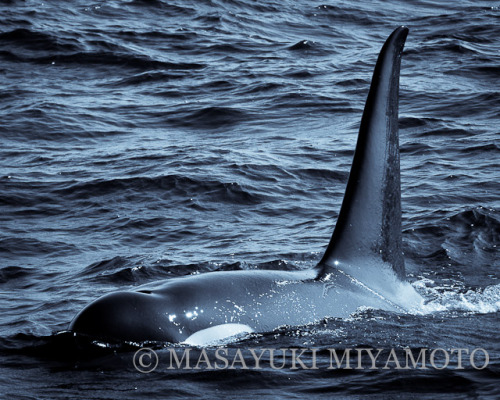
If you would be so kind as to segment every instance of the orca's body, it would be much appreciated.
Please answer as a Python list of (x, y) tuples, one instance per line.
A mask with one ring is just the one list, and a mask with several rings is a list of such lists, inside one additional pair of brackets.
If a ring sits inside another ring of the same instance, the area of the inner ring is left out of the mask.
[(272, 271), (243, 271), (215, 272), (169, 280), (146, 289), (111, 293), (96, 300), (79, 313), (71, 323), (69, 329), (73, 332), (103, 339), (130, 341), (152, 340), (201, 345), (242, 333), (270, 331), (282, 325), (297, 326), (312, 323), (326, 317), (347, 317), (362, 306), (399, 312), (419, 305), (422, 299), (405, 280), (404, 260), (402, 250), (398, 129), (398, 101), (400, 60), (408, 29), (401, 26), (390, 35), (381, 51), (375, 69), (361, 124), (356, 150), (343, 203), (333, 235), (325, 254), (315, 269), (298, 272)]

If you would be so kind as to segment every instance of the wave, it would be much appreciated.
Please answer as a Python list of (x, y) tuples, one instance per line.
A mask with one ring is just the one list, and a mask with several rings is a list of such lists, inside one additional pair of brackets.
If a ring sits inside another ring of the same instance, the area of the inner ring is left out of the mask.
[(167, 70), (197, 70), (205, 68), (206, 64), (200, 63), (174, 62), (162, 61), (156, 60), (149, 56), (126, 53), (119, 53), (103, 51), (85, 52), (79, 52), (68, 54), (55, 54), (39, 56), (36, 57), (17, 54), (10, 51), (2, 50), (0, 55), (9, 61), (34, 63), (50, 65), (51, 64), (61, 64), (65, 65), (72, 64), (78, 64), (78, 66), (94, 66), (98, 65), (124, 67), (146, 70), (162, 69)]
[(460, 284), (443, 286), (430, 279), (426, 278), (414, 282), (413, 285), (427, 300), (420, 310), (425, 314), (440, 312), (453, 312), (458, 311), (476, 314), (496, 313), (500, 311), (500, 284), (489, 286), (483, 289), (465, 290)]
[[(49, 65), (61, 64), (66, 65), (78, 64), (78, 66), (111, 66), (135, 68), (145, 70), (164, 70), (175, 71), (198, 70), (206, 67), (205, 63), (189, 62), (177, 62), (154, 59), (152, 56), (131, 51), (129, 47), (111, 39), (93, 39), (85, 40), (80, 37), (71, 38), (34, 31), (24, 28), (20, 28), (9, 32), (0, 33), (0, 56), (11, 62), (44, 64)], [(185, 32), (178, 38), (189, 38)], [(126, 36), (126, 31), (120, 34)], [(84, 50), (90, 47), (92, 50)]]
[(167, 175), (154, 177), (137, 177), (96, 180), (71, 184), (64, 188), (52, 190), (54, 195), (61, 196), (74, 200), (86, 199), (122, 193), (129, 193), (134, 192), (138, 194), (138, 200), (143, 200), (145, 196), (160, 192), (170, 196), (174, 195), (182, 199), (189, 199), (195, 197), (201, 197), (213, 200), (211, 201), (240, 204), (259, 204), (262, 200), (261, 195), (247, 189), (235, 182), (223, 182), (216, 180), (205, 180), (179, 175)]
[(175, 116), (168, 117), (167, 122), (172, 125), (182, 127), (196, 128), (201, 130), (206, 129), (217, 129), (234, 125), (251, 120), (252, 116), (248, 113), (236, 108), (216, 106), (210, 106), (198, 110), (177, 112)]
[(116, 35), (121, 38), (140, 42), (151, 39), (171, 42), (172, 41), (177, 43), (178, 42), (190, 41), (196, 39), (199, 35), (195, 30), (191, 30), (187, 28), (180, 28), (174, 31), (168, 31), (158, 30), (148, 31), (136, 30), (138, 31), (130, 30), (120, 30), (116, 32)]
[[(476, 263), (482, 260), (481, 254), (491, 254), (491, 261), (495, 264), (494, 250), (500, 245), (500, 221), (497, 216), (496, 210), (479, 207), (477, 208), (469, 209), (445, 217), (435, 224), (427, 225), (424, 223), (405, 232), (414, 244), (418, 244), (418, 254), (432, 258), (432, 254), (441, 254), (444, 250), (449, 257), (452, 255), (451, 248), (457, 249), (458, 253), (455, 261), (466, 265), (468, 260), (474, 263), (474, 256)], [(423, 250), (427, 247), (427, 251)]]
[[(223, 271), (266, 270), (273, 270), (296, 271), (311, 267), (317, 260), (317, 255), (309, 253), (305, 254), (282, 254), (285, 258), (267, 261), (256, 264), (251, 264), (244, 262), (204, 262), (185, 264), (177, 264), (168, 259), (160, 259), (154, 262), (135, 257), (128, 257), (118, 256), (96, 262), (86, 267), (75, 276), (79, 278), (102, 284), (117, 284), (122, 286), (132, 284), (137, 288), (137, 284), (146, 286), (150, 289), (163, 285), (166, 279), (196, 274)], [(6, 270), (6, 274), (18, 275), (22, 276), (30, 271), (20, 270), (16, 268)]]
[(131, 77), (124, 78), (117, 81), (107, 83), (104, 85), (111, 87), (127, 87), (141, 85), (150, 83), (167, 82), (173, 79), (181, 79), (184, 77), (182, 74), (178, 74), (170, 72), (160, 71), (148, 71), (146, 72), (142, 72)]
[(332, 184), (336, 182), (346, 183), (349, 175), (348, 171), (337, 171), (328, 169), (312, 168), (302, 168), (300, 169), (290, 169), (289, 172), (293, 173), (299, 179), (306, 181), (313, 179), (317, 181), (320, 180), (324, 180), (328, 182), (328, 184)]
[(0, 33), (0, 42), (4, 46), (9, 45), (13, 47), (22, 47), (23, 49), (38, 52), (44, 52), (44, 51), (57, 53), (72, 52), (80, 50), (80, 45), (78, 39), (69, 39), (51, 35), (43, 32), (39, 32), (24, 28), (20, 28), (12, 31)]
[[(136, 259), (129, 257), (116, 256), (110, 259), (104, 260), (91, 264), (78, 273), (76, 277), (102, 284), (116, 284), (120, 285), (135, 284), (146, 284), (149, 289), (162, 285), (167, 279), (195, 274), (219, 271), (233, 271), (257, 268), (240, 262), (227, 263), (205, 262), (186, 264), (175, 264), (168, 260), (158, 260), (153, 263), (147, 263), (141, 259)], [(260, 264), (258, 269), (277, 269), (290, 268), (290, 264), (280, 260), (272, 262)]]
[(131, 6), (151, 8), (157, 8), (168, 12), (169, 16), (174, 17), (188, 15), (186, 16), (196, 15), (196, 8), (190, 8), (185, 5), (181, 6), (160, 0), (133, 0), (131, 1), (125, 2), (127, 6)]
[(10, 238), (0, 239), (0, 253), (4, 253), (4, 255), (20, 257), (25, 256), (30, 256), (49, 255), (54, 256), (58, 255), (73, 254), (78, 251), (78, 247), (74, 245), (59, 241), (42, 241), (34, 238), (24, 237), (8, 237)]
[(0, 284), (4, 284), (10, 282), (14, 280), (27, 278), (33, 275), (34, 271), (35, 272), (33, 268), (22, 267), (16, 266), (8, 266), (0, 269)]
[(365, 10), (360, 7), (351, 7), (345, 4), (337, 6), (335, 5), (328, 5), (324, 4), (316, 7), (317, 12), (322, 16), (328, 18), (328, 20), (338, 23), (354, 22), (361, 25), (368, 26), (375, 24), (379, 20), (383, 20), (386, 15), (381, 11), (372, 8)]

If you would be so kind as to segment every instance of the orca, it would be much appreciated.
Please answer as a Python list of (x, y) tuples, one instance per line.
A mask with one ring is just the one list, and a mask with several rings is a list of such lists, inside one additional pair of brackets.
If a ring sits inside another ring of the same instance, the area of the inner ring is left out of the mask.
[(347, 318), (363, 306), (396, 312), (406, 312), (421, 305), (422, 299), (405, 278), (405, 267), (402, 248), (398, 115), (400, 63), (408, 28), (401, 26), (390, 35), (379, 54), (363, 114), (351, 169), (338, 220), (325, 253), (315, 268), (303, 271), (256, 270), (248, 271), (219, 271), (171, 279), (135, 289), (107, 294), (88, 305), (70, 323), (69, 330), (75, 334), (107, 340), (130, 342), (157, 341), (201, 346), (254, 332), (269, 332), (281, 326), (304, 326), (329, 318)]

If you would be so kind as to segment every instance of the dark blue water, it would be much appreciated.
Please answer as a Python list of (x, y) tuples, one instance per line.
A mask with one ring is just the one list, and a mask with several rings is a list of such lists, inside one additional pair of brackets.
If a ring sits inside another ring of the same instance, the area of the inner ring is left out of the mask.
[[(13, 0), (0, 2), (0, 199), (1, 393), (8, 398), (214, 398), (398, 398), (498, 398), (500, 394), (500, 264), (498, 254), (500, 230), (500, 134), (500, 5), (495, 1), (417, 0), (409, 4), (391, 0), (334, 2), (222, 0), (176, 1), (30, 1)], [(411, 29), (402, 61), (400, 121), (404, 247), (410, 280), (427, 302), (417, 314), (401, 315), (362, 309), (347, 320), (329, 319), (311, 327), (287, 327), (230, 344), (231, 348), (320, 348), (319, 365), (329, 364), (326, 349), (361, 348), (484, 348), (491, 358), (485, 369), (447, 367), (440, 370), (273, 370), (267, 363), (262, 370), (172, 371), (161, 365), (153, 374), (139, 374), (132, 365), (134, 348), (83, 354), (63, 332), (76, 313), (98, 295), (172, 277), (217, 270), (276, 269), (293, 270), (314, 267), (328, 243), (343, 196), (362, 112), (377, 54), (387, 36), (402, 23)]]

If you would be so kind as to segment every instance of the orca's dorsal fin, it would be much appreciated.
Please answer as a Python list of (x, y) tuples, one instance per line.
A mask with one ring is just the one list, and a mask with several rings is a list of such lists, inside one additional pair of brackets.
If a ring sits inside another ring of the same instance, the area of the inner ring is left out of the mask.
[(401, 225), (401, 205), (398, 124), (399, 83), (401, 55), (408, 32), (407, 27), (399, 27), (390, 36), (385, 43), (379, 55), (375, 68), (370, 89), (361, 122), (357, 144), (346, 190), (336, 226), (326, 252), (318, 265), (319, 273), (318, 278), (326, 277), (332, 268), (340, 270), (362, 281), (369, 276), (376, 276), (379, 270), (392, 271), (400, 280), (405, 278), (405, 269), (402, 248)]

